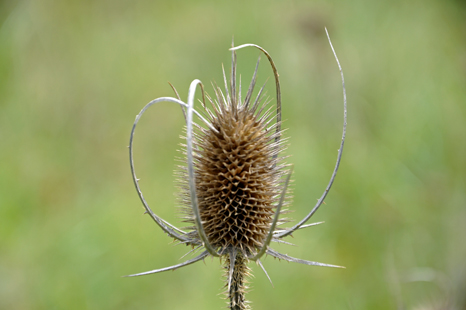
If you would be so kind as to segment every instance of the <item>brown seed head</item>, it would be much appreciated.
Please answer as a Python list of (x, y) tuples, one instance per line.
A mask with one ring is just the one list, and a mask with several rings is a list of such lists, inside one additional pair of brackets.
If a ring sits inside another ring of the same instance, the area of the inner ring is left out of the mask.
[[(236, 86), (236, 56), (233, 52), (231, 81), (225, 97), (219, 87), (215, 89), (216, 99), (207, 96), (212, 108), (203, 107), (210, 126), (202, 127), (198, 125), (194, 126), (195, 131), (192, 137), (194, 176), (199, 213), (206, 236), (210, 244), (221, 253), (233, 248), (243, 253), (246, 258), (255, 254), (264, 244), (271, 227), (272, 220), (283, 188), (282, 179), (284, 165), (279, 165), (278, 153), (284, 149), (280, 141), (281, 133), (280, 120), (271, 108), (264, 111), (269, 103), (261, 97), (263, 87), (254, 101), (251, 95), (255, 85), (257, 67), (247, 94), (243, 102)], [(186, 167), (182, 167), (181, 177), (182, 201), (185, 208), (187, 222), (194, 223)], [(192, 236), (198, 239), (197, 232), (193, 226)], [(225, 87), (228, 84), (225, 77)]]
[[(305, 224), (318, 209), (327, 195), (333, 183), (340, 163), (346, 132), (346, 95), (342, 70), (329, 38), (330, 44), (340, 70), (343, 89), (344, 117), (342, 138), (334, 171), (324, 192), (312, 210), (299, 223), (288, 229), (276, 229), (276, 225), (287, 221), (278, 217), (284, 212), (280, 209), (286, 205), (288, 185), (291, 173), (285, 169), (287, 165), (278, 165), (282, 159), (277, 156), (283, 149), (281, 137), (281, 96), (278, 72), (270, 55), (262, 47), (252, 44), (247, 44), (232, 48), (232, 70), (229, 88), (224, 74), (226, 97), (218, 87), (215, 88), (216, 99), (207, 98), (213, 106), (209, 110), (203, 101), (204, 114), (193, 109), (196, 86), (200, 87), (204, 96), (204, 87), (198, 79), (192, 82), (189, 89), (188, 103), (183, 103), (175, 89), (175, 93), (178, 98), (162, 97), (153, 100), (146, 105), (137, 116), (132, 128), (129, 147), (131, 169), (135, 186), (146, 211), (165, 233), (185, 244), (206, 249), (201, 254), (180, 264), (131, 275), (139, 276), (173, 270), (200, 261), (210, 255), (224, 257), (227, 280), (227, 293), (230, 310), (241, 310), (250, 309), (244, 297), (247, 287), (245, 278), (250, 274), (247, 264), (250, 260), (256, 261), (268, 277), (260, 259), (265, 253), (276, 258), (308, 265), (334, 267), (338, 266), (294, 258), (276, 251), (269, 247), (271, 241), (282, 242), (282, 238), (290, 235), (298, 229), (313, 226), (320, 223)], [(180, 172), (181, 198), (186, 216), (186, 221), (196, 225), (188, 231), (183, 231), (157, 216), (148, 205), (142, 194), (134, 167), (132, 146), (135, 128), (143, 113), (151, 106), (162, 101), (177, 103), (182, 107), (187, 126), (185, 152), (187, 159)], [(263, 87), (252, 104), (251, 97), (254, 87), (258, 63), (245, 99), (241, 101), (241, 84), (236, 90), (236, 55), (234, 51), (246, 47), (255, 47), (262, 51), (267, 57), (274, 73), (277, 99), (276, 114), (263, 110), (267, 103), (260, 104)], [(193, 114), (197, 116), (206, 127), (193, 123)], [(283, 174), (287, 174), (286, 179), (282, 181)]]
[(269, 231), (275, 206), (280, 193), (280, 181), (281, 171), (277, 166), (278, 159), (274, 155), (282, 148), (273, 141), (277, 134), (270, 134), (271, 130), (267, 128), (267, 117), (260, 117), (254, 110), (245, 105), (235, 108), (225, 105), (213, 115), (211, 121), (218, 134), (210, 129), (200, 129), (193, 142), (196, 147), (195, 155), (196, 187), (200, 213), (206, 234), (212, 246), (224, 249), (232, 247), (251, 253), (262, 245)]

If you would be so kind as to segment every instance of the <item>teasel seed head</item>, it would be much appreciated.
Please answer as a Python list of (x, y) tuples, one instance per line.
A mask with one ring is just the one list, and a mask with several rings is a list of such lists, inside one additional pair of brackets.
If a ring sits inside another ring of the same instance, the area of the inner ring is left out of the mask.
[[(286, 166), (279, 155), (284, 149), (281, 127), (273, 110), (267, 108), (269, 101), (263, 99), (263, 87), (254, 100), (252, 96), (256, 81), (256, 76), (259, 60), (246, 97), (242, 101), (236, 85), (236, 55), (233, 50), (230, 86), (226, 88), (226, 97), (219, 87), (215, 88), (215, 98), (207, 97), (211, 105), (210, 109), (203, 105), (204, 113), (211, 126), (203, 127), (197, 124), (192, 135), (194, 181), (200, 218), (207, 240), (218, 255), (226, 257), (225, 266), (227, 273), (227, 293), (231, 309), (248, 309), (244, 295), (246, 291), (245, 280), (249, 270), (247, 266), (248, 258), (257, 254), (265, 243), (273, 221), (273, 216), (280, 201), (280, 194), (284, 191), (283, 176), (286, 172)], [(186, 159), (185, 165), (180, 167), (179, 179), (182, 201), (184, 205), (185, 221), (195, 225), (195, 217), (190, 199), (189, 170), (191, 162)], [(200, 239), (196, 226), (188, 227), (194, 239)], [(288, 194), (286, 202), (282, 201), (282, 205), (290, 202)], [(190, 154), (185, 147), (183, 153)]]
[[(275, 142), (276, 138), (281, 136), (281, 131), (276, 132), (277, 122), (270, 126), (270, 121), (274, 118), (270, 110), (261, 115), (259, 106), (260, 98), (253, 104), (247, 101), (239, 105), (235, 99), (236, 94), (232, 93), (229, 102), (223, 102), (217, 89), (217, 100), (211, 104), (216, 107), (209, 115), (209, 120), (216, 131), (198, 126), (197, 134), (193, 135), (195, 180), (200, 216), (208, 240), (215, 249), (223, 253), (230, 247), (236, 248), (246, 256), (257, 252), (264, 242), (268, 234), (283, 185), (282, 177), (285, 165), (280, 165), (280, 159), (277, 155), (284, 149), (282, 141)], [(195, 223), (190, 201), (185, 198), (185, 207), (188, 214), (187, 222)], [(181, 188), (186, 191), (188, 177), (186, 168), (183, 172)], [(185, 193), (183, 197), (187, 197), (189, 193)]]
[[(129, 146), (131, 170), (135, 186), (146, 211), (165, 233), (182, 243), (193, 247), (193, 251), (204, 249), (199, 255), (180, 264), (168, 267), (131, 275), (140, 276), (176, 269), (204, 259), (210, 255), (224, 259), (227, 281), (226, 286), (230, 309), (241, 310), (250, 308), (244, 297), (249, 269), (247, 265), (250, 260), (255, 261), (270, 279), (260, 260), (263, 255), (267, 254), (276, 258), (308, 265), (334, 267), (338, 266), (294, 258), (276, 251), (270, 247), (270, 242), (288, 243), (281, 239), (302, 228), (310, 227), (321, 223), (305, 224), (322, 204), (334, 181), (341, 159), (346, 133), (346, 95), (342, 70), (329, 38), (329, 42), (340, 70), (343, 88), (344, 116), (342, 140), (338, 152), (336, 165), (326, 189), (309, 214), (291, 228), (285, 229), (277, 228), (286, 221), (278, 217), (287, 211), (281, 209), (290, 202), (289, 185), (291, 170), (279, 155), (284, 149), (281, 126), (281, 99), (280, 84), (276, 67), (269, 53), (257, 45), (247, 44), (232, 48), (232, 67), (229, 83), (224, 72), (225, 94), (219, 87), (214, 86), (215, 98), (205, 95), (203, 84), (196, 79), (190, 85), (187, 103), (182, 101), (173, 86), (177, 98), (163, 97), (155, 99), (148, 103), (137, 116), (132, 129)], [(135, 171), (133, 157), (133, 139), (136, 126), (144, 112), (151, 106), (164, 101), (176, 103), (181, 106), (186, 122), (186, 143), (183, 147), (186, 158), (178, 171), (181, 203), (185, 214), (184, 220), (192, 225), (185, 231), (176, 227), (156, 215), (144, 199)], [(245, 98), (241, 99), (241, 82), (237, 90), (236, 77), (236, 50), (245, 47), (256, 47), (268, 58), (274, 74), (276, 90), (276, 109), (268, 108), (268, 102), (263, 95), (264, 85), (253, 99), (259, 60)], [(194, 109), (195, 90), (199, 86), (202, 92), (202, 113)], [(199, 124), (194, 122), (193, 113), (197, 116)], [(211, 105), (208, 109), (205, 97)]]

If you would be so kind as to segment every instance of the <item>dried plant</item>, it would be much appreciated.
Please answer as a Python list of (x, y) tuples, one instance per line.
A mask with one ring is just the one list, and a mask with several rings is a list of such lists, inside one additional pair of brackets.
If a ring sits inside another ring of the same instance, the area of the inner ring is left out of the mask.
[[(286, 211), (281, 209), (291, 203), (288, 188), (291, 170), (279, 155), (284, 148), (281, 125), (281, 98), (279, 76), (274, 63), (267, 51), (255, 44), (247, 44), (232, 48), (232, 67), (229, 84), (223, 69), (225, 93), (214, 84), (215, 98), (205, 95), (203, 84), (196, 79), (190, 85), (187, 103), (181, 101), (175, 89), (177, 98), (167, 97), (158, 98), (148, 103), (137, 116), (132, 129), (129, 148), (132, 175), (137, 191), (146, 211), (165, 233), (182, 243), (192, 246), (194, 250), (203, 249), (202, 253), (194, 258), (173, 266), (131, 275), (140, 276), (176, 269), (202, 260), (210, 255), (224, 259), (227, 281), (225, 286), (230, 309), (250, 309), (244, 296), (247, 289), (246, 280), (250, 270), (247, 265), (249, 261), (255, 261), (269, 277), (260, 260), (264, 254), (288, 261), (311, 265), (334, 267), (338, 266), (294, 258), (276, 251), (270, 247), (270, 241), (288, 243), (281, 239), (299, 229), (315, 225), (320, 223), (305, 224), (322, 204), (332, 185), (339, 167), (346, 134), (346, 97), (343, 74), (329, 37), (328, 39), (341, 73), (344, 103), (344, 118), (343, 133), (335, 168), (327, 187), (315, 206), (305, 218), (289, 229), (277, 228), (288, 220), (278, 218)], [(184, 220), (192, 225), (184, 231), (174, 226), (156, 215), (148, 205), (140, 189), (133, 164), (133, 138), (136, 125), (145, 111), (153, 105), (163, 101), (173, 102), (181, 105), (186, 122), (186, 144), (183, 149), (186, 159), (178, 172), (181, 191), (181, 199), (185, 215)], [(241, 83), (236, 84), (236, 51), (245, 47), (256, 47), (266, 55), (274, 73), (276, 88), (276, 111), (267, 107), (269, 102), (263, 96), (264, 85), (253, 99), (260, 57), (245, 97), (241, 98)], [(202, 114), (194, 109), (195, 91), (198, 85), (202, 89)], [(200, 119), (200, 125), (193, 122), (193, 113)], [(206, 97), (211, 107), (206, 106)]]

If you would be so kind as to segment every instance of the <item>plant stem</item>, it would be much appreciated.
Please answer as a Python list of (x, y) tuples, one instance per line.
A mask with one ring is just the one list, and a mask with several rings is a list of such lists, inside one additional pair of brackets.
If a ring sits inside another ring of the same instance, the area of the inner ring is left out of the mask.
[[(238, 252), (234, 265), (233, 270), (230, 289), (228, 290), (229, 308), (231, 310), (241, 310), (250, 309), (248, 303), (245, 299), (245, 295), (247, 288), (247, 282), (245, 279), (249, 274), (250, 269), (247, 266), (247, 259), (243, 256), (241, 252)], [(228, 277), (230, 266), (230, 259), (227, 259), (226, 262), (227, 277)], [(228, 282), (227, 285), (228, 288)]]

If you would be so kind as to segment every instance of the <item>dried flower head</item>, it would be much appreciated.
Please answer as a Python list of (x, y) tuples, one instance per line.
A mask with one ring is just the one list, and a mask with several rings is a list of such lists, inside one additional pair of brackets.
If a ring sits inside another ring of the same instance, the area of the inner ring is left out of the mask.
[[(288, 185), (292, 171), (279, 155), (284, 148), (281, 125), (281, 97), (278, 73), (271, 57), (264, 49), (256, 45), (248, 44), (232, 48), (232, 66), (229, 84), (224, 69), (225, 94), (218, 86), (214, 86), (215, 98), (205, 95), (203, 85), (198, 79), (191, 82), (187, 103), (181, 101), (175, 89), (176, 98), (168, 97), (158, 98), (148, 103), (137, 116), (131, 132), (130, 145), (130, 158), (133, 180), (146, 211), (165, 233), (183, 243), (204, 251), (196, 257), (178, 265), (131, 275), (138, 276), (176, 269), (204, 259), (209, 255), (224, 258), (227, 282), (225, 286), (230, 309), (250, 309), (244, 296), (247, 288), (245, 279), (249, 273), (248, 261), (255, 261), (266, 272), (259, 258), (265, 254), (292, 262), (318, 266), (339, 267), (332, 265), (298, 259), (277, 252), (270, 247), (271, 241), (287, 243), (281, 239), (292, 234), (295, 230), (319, 224), (305, 224), (321, 205), (329, 190), (336, 175), (341, 158), (346, 130), (346, 97), (342, 71), (329, 37), (329, 41), (340, 69), (343, 84), (344, 104), (344, 119), (343, 134), (335, 168), (327, 188), (310, 213), (301, 221), (288, 230), (276, 227), (288, 221), (278, 217), (286, 211), (282, 209), (290, 202)], [(184, 231), (174, 226), (156, 215), (147, 204), (140, 189), (134, 168), (132, 150), (134, 130), (143, 113), (151, 106), (162, 101), (174, 102), (181, 106), (186, 120), (186, 144), (183, 149), (186, 159), (178, 171), (181, 194), (180, 198), (185, 214), (184, 220), (192, 225)], [(236, 84), (236, 51), (245, 47), (256, 47), (265, 54), (273, 70), (276, 84), (276, 110), (269, 106), (263, 95), (264, 85), (255, 97), (253, 96), (260, 57), (245, 97), (241, 98), (241, 83)], [(193, 108), (196, 86), (202, 88), (202, 113)], [(193, 114), (197, 114), (200, 124), (193, 122)]]

